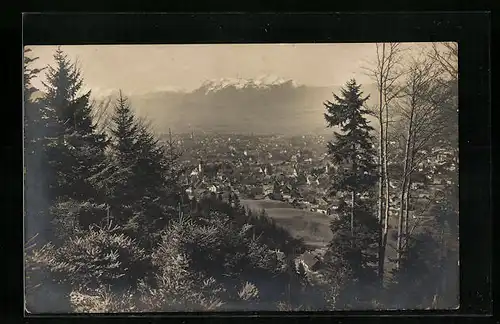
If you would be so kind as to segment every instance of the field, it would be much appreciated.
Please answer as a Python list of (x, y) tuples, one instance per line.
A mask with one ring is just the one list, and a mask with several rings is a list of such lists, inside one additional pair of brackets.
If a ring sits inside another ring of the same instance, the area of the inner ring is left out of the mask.
[(277, 224), (288, 230), (294, 237), (303, 238), (306, 244), (312, 248), (320, 248), (325, 246), (332, 238), (332, 234), (329, 227), (331, 218), (328, 216), (320, 213), (312, 212), (294, 208), (289, 204), (281, 201), (265, 200), (241, 200), (242, 204), (251, 209), (258, 212), (263, 209), (267, 212), (268, 216), (275, 220)]

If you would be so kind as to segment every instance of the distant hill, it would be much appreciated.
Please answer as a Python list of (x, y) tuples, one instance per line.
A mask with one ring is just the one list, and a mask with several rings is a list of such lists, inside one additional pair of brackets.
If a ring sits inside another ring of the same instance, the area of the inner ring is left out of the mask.
[[(197, 89), (191, 92), (173, 91), (161, 91), (129, 96), (132, 106), (140, 116), (147, 117), (159, 133), (165, 133), (170, 128), (174, 132), (181, 133), (195, 131), (226, 133), (280, 134), (287, 135), (323, 134), (332, 132), (326, 128), (326, 123), (323, 115), (325, 111), (323, 104), (326, 100), (333, 100), (332, 92), (338, 94), (341, 86), (323, 87), (315, 87), (300, 85), (291, 80), (267, 77), (262, 79), (253, 80), (243, 79), (224, 79), (206, 82)], [(373, 84), (361, 87), (365, 95), (372, 94), (371, 102), (376, 94), (376, 88)]]
[[(174, 132), (184, 132), (197, 131), (229, 133), (280, 134), (288, 135), (309, 134), (323, 134), (332, 132), (327, 129), (323, 114), (325, 110), (322, 102), (333, 99), (333, 92), (338, 93), (340, 87), (314, 87), (298, 85), (292, 80), (275, 79), (271, 81), (265, 80), (222, 79), (215, 81), (207, 81), (199, 88), (191, 92), (162, 91), (130, 96), (131, 104), (137, 111), (139, 115), (149, 118), (158, 132), (165, 132), (170, 128)], [(376, 93), (374, 85), (369, 85), (363, 89), (365, 94)]]

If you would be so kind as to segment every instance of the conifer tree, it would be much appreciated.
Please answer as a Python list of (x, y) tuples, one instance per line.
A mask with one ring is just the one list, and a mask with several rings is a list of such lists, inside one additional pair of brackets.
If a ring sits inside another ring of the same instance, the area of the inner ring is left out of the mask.
[(48, 122), (47, 147), (48, 160), (52, 169), (56, 172), (55, 180), (52, 184), (53, 193), (52, 198), (67, 199), (82, 201), (102, 202), (102, 198), (88, 179), (104, 167), (105, 157), (104, 153), (107, 143), (105, 136), (96, 131), (96, 126), (92, 119), (92, 106), (90, 100), (90, 91), (82, 94), (83, 88), (83, 79), (76, 63), (70, 61), (59, 47), (54, 54), (55, 66), (49, 66), (46, 75), (44, 105), (45, 118)]
[(350, 80), (341, 91), (341, 96), (334, 95), (335, 103), (328, 101), (324, 104), (328, 112), (324, 115), (329, 127), (339, 127), (341, 132), (334, 132), (334, 140), (328, 143), (328, 153), (336, 169), (330, 176), (330, 190), (332, 195), (336, 194), (342, 197), (342, 202), (338, 209), (338, 218), (331, 222), (331, 229), (333, 233), (333, 238), (329, 245), (326, 260), (341, 271), (349, 273), (351, 277), (349, 283), (344, 289), (339, 299), (339, 304), (343, 307), (352, 307), (361, 306), (368, 301), (369, 295), (365, 287), (369, 287), (376, 278), (376, 262), (378, 225), (374, 207), (375, 202), (374, 197), (377, 179), (375, 158), (376, 154), (371, 133), (373, 129), (368, 123), (364, 115), (369, 114), (368, 110), (364, 108), (364, 103), (369, 97), (363, 97), (359, 86), (355, 80)]
[(112, 150), (113, 162), (110, 168), (112, 176), (108, 177), (111, 203), (113, 207), (113, 216), (119, 224), (125, 225), (132, 235), (138, 235), (143, 242), (147, 241), (157, 234), (166, 224), (170, 215), (175, 215), (180, 193), (176, 160), (178, 156), (173, 148), (168, 152), (144, 121), (139, 120), (134, 114), (128, 100), (120, 91), (116, 103), (110, 131), (112, 139)]
[(46, 213), (48, 209), (45, 185), (45, 174), (43, 166), (44, 159), (42, 141), (44, 129), (42, 122), (41, 107), (40, 100), (33, 95), (39, 90), (33, 86), (31, 81), (41, 72), (41, 69), (33, 68), (32, 64), (39, 58), (30, 56), (32, 49), (24, 48), (24, 69), (23, 74), (24, 78), (23, 82), (24, 112), (24, 159), (25, 191), (26, 199), (25, 203), (26, 227), (26, 238), (30, 239), (35, 235), (39, 235), (39, 238), (45, 238), (44, 232), (49, 225)]

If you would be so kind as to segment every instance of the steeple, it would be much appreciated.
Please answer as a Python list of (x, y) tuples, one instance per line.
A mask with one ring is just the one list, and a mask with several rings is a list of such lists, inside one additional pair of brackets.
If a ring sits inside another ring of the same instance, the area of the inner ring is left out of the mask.
[(203, 160), (200, 160), (199, 163), (198, 167), (198, 171), (199, 173), (203, 173), (204, 164)]

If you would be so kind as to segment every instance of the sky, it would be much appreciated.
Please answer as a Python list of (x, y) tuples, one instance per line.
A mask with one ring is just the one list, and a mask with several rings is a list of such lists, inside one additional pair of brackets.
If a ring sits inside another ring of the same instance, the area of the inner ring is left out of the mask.
[[(239, 78), (250, 79), (266, 75), (270, 75), (293, 80), (300, 84), (315, 86), (328, 86), (341, 85), (353, 77), (360, 83), (372, 83), (363, 68), (369, 66), (376, 58), (376, 48), (374, 43), (346, 43), (342, 44), (218, 44), (188, 45), (84, 45), (60, 46), (71, 60), (78, 60), (86, 86), (96, 93), (103, 93), (121, 88), (128, 95), (177, 88), (190, 91), (199, 87), (204, 81), (225, 78)], [(32, 56), (39, 57), (33, 67), (42, 67), (53, 63), (53, 56), (56, 46), (32, 46)], [(40, 80), (35, 80), (33, 85), (40, 87)]]

